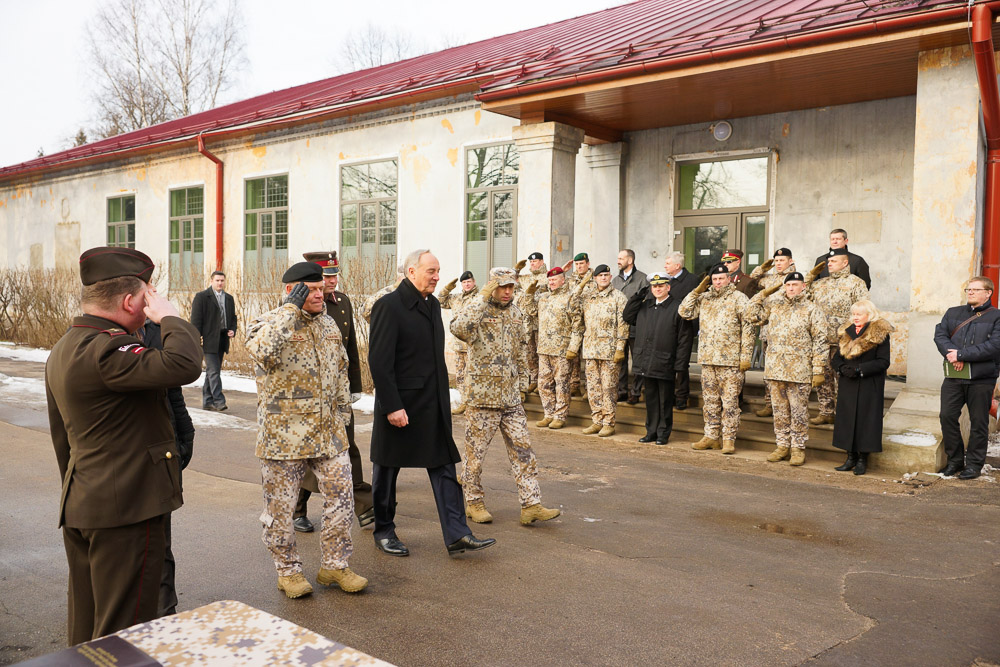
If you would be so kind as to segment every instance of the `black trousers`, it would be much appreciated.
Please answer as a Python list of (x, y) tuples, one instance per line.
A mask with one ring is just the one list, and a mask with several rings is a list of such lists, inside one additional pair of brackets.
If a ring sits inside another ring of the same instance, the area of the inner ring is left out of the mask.
[(114, 528), (92, 529), (62, 528), (69, 569), (68, 586), (68, 645), (73, 646), (158, 617), (159, 593), (164, 555), (164, 521), (167, 514), (134, 524)]
[[(676, 383), (674, 388), (675, 394), (675, 402), (679, 403), (688, 401), (690, 393), (690, 378), (689, 367), (685, 363), (685, 368), (676, 372)], [(647, 402), (649, 400), (647, 395)]]
[(659, 441), (667, 441), (672, 431), (672, 417), (675, 398), (673, 381), (669, 379), (661, 379), (644, 377), (646, 412), (646, 437), (655, 438)]
[[(436, 503), (445, 544), (449, 545), (471, 533), (466, 521), (463, 494), (455, 473), (455, 463), (427, 469)], [(372, 483), (375, 518), (374, 538), (378, 540), (396, 536), (394, 519), (396, 507), (396, 482), (400, 468), (382, 466), (373, 463)]]
[(176, 564), (171, 548), (171, 512), (164, 515), (163, 527), (164, 533), (164, 557), (159, 594), (158, 617), (175, 614), (178, 601), (175, 585)]
[(643, 384), (643, 378), (640, 376), (633, 376), (632, 381), (628, 380), (629, 361), (634, 351), (635, 338), (628, 338), (626, 342), (624, 350), (625, 358), (620, 367), (619, 372), (619, 379), (617, 391), (619, 399), (623, 397), (639, 397)]
[[(351, 465), (354, 496), (355, 512), (356, 516), (360, 516), (372, 508), (372, 486), (364, 480), (363, 467), (360, 451), (355, 442), (355, 422), (353, 415), (346, 428), (348, 440), (348, 452)], [(307, 515), (307, 504), (312, 492), (304, 487), (299, 489), (299, 494), (293, 515), (293, 519)], [(307, 470), (306, 475), (316, 479), (311, 470)]]
[[(948, 462), (960, 465), (980, 471), (984, 465), (988, 444), (989, 412), (991, 406), (994, 383), (972, 384), (965, 384), (953, 379), (944, 379), (941, 390), (941, 399), (940, 421), (943, 437), (943, 442)], [(964, 405), (968, 406), (970, 421), (970, 434), (967, 449), (964, 444), (959, 424), (959, 418)]]

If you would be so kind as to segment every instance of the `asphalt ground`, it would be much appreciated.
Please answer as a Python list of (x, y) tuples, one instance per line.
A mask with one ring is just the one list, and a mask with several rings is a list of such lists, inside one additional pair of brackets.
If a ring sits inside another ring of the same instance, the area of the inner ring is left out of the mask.
[[(369, 588), (358, 596), (316, 586), (318, 533), (297, 536), (307, 574), (317, 590), (309, 597), (291, 601), (277, 590), (274, 568), (260, 539), (260, 472), (254, 455), (254, 396), (230, 391), (226, 427), (199, 427), (193, 463), (184, 474), (185, 506), (172, 517), (180, 611), (222, 599), (237, 599), (392, 663), (407, 665), (613, 664), (740, 665), (776, 664), (1000, 665), (1000, 482), (933, 480), (925, 487), (890, 479), (835, 473), (826, 462), (797, 469), (765, 462), (755, 451), (732, 458), (713, 452), (692, 452), (685, 441), (659, 447), (635, 444), (633, 437), (606, 439), (531, 428), (544, 504), (563, 508), (563, 516), (546, 524), (520, 527), (516, 491), (500, 437), (494, 439), (485, 465), (484, 483), (494, 524), (472, 526), (476, 535), (498, 538), (494, 548), (452, 559), (446, 554), (426, 473), (404, 469), (398, 483), (398, 533), (411, 550), (410, 558), (392, 558), (376, 551), (369, 531), (355, 527), (351, 568), (370, 579)], [(43, 412), (35, 402), (6, 394), (0, 404), (0, 665), (56, 651), (65, 645), (66, 563), (56, 518), (60, 482)], [(0, 374), (40, 378), (42, 364), (0, 361)], [(358, 442), (367, 459), (371, 417), (358, 415)], [(200, 391), (186, 390), (189, 406), (200, 406)], [(462, 442), (465, 421), (455, 418), (455, 440)], [(312, 500), (309, 515), (318, 522), (319, 500)]]

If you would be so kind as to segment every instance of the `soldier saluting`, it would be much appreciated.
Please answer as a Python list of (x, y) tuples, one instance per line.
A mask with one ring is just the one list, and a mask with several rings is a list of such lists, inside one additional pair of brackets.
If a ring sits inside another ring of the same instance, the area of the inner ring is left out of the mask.
[[(69, 568), (68, 644), (75, 645), (157, 617), (164, 552), (164, 519), (183, 504), (179, 476), (179, 456), (167, 408), (166, 389), (195, 381), (201, 373), (202, 353), (199, 334), (148, 282), (155, 266), (146, 254), (127, 248), (98, 247), (85, 251), (80, 258), (83, 315), (76, 317), (67, 333), (54, 345), (46, 366), (45, 382), (51, 435), (63, 484), (59, 516)], [(134, 334), (148, 318), (162, 327), (163, 350), (146, 348)]]
[[(454, 279), (445, 285), (438, 293), (438, 299), (442, 309), (451, 309), (453, 318), (466, 306), (474, 301), (479, 296), (474, 275), (471, 271), (465, 270), (458, 279)], [(452, 410), (452, 414), (463, 414), (466, 409), (465, 371), (467, 362), (467, 347), (465, 343), (456, 339), (453, 344), (452, 350), (456, 356), (456, 386), (460, 396), (460, 404)], [(455, 296), (451, 293), (460, 282), (463, 291)]]

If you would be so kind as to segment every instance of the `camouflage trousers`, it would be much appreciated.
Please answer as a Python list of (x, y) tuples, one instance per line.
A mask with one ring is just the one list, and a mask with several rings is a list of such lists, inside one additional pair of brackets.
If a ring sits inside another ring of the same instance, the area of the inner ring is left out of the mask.
[(295, 460), (261, 459), (262, 481), (264, 509), (260, 517), (263, 527), (262, 541), (271, 553), (279, 576), (288, 576), (302, 571), (302, 562), (297, 551), (295, 533), (292, 526), (292, 518), (301, 482), (307, 468), (311, 468), (315, 474), (324, 500), (321, 533), (321, 567), (328, 569), (340, 569), (347, 567), (352, 551), (351, 529), (354, 509), (352, 474), (348, 451), (346, 450), (334, 456)]
[(811, 388), (810, 383), (799, 383), (770, 380), (766, 380), (766, 384), (770, 387), (773, 404), (773, 416), (776, 444), (780, 446), (804, 449), (808, 438), (808, 404)]
[(586, 377), (588, 397), (591, 409), (593, 423), (614, 426), (615, 422), (617, 398), (617, 387), (619, 375), (619, 364), (609, 360), (586, 359)]
[(736, 367), (713, 365), (703, 365), (701, 377), (704, 404), (703, 411), (705, 425), (704, 430), (705, 436), (714, 439), (735, 440), (740, 420), (739, 395), (743, 385), (744, 374)]
[(837, 383), (837, 374), (832, 368), (830, 362), (834, 353), (837, 350), (836, 346), (831, 346), (823, 369), (824, 379), (823, 383), (817, 388), (817, 396), (820, 406), (820, 415), (832, 416), (835, 411), (836, 400), (838, 384)]
[(466, 434), (465, 439), (466, 459), (461, 478), (466, 503), (484, 500), (484, 492), (481, 482), (482, 467), (488, 447), (498, 428), (505, 443), (521, 506), (526, 507), (541, 502), (539, 486), (537, 480), (537, 462), (530, 442), (525, 413), (522, 404), (509, 408), (485, 408), (469, 406), (466, 412)]
[(581, 387), (586, 387), (585, 361), (579, 356), (569, 360), (570, 378), (570, 385), (571, 393)]
[(534, 329), (527, 338), (527, 347), (526, 352), (527, 362), (530, 380), (529, 383), (538, 383), (540, 368), (539, 355), (537, 351), (538, 331)]
[(565, 421), (567, 416), (570, 399), (570, 367), (569, 361), (563, 356), (539, 354), (538, 359), (538, 391), (543, 408), (545, 417)]
[(455, 353), (456, 365), (455, 375), (456, 383), (456, 388), (460, 395), (460, 401), (464, 403), (466, 399), (465, 388), (465, 378), (467, 362), (467, 351)]

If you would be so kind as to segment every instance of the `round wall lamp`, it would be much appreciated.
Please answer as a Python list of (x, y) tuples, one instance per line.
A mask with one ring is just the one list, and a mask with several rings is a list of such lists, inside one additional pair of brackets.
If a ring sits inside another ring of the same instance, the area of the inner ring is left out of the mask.
[(721, 121), (710, 126), (710, 130), (715, 140), (720, 142), (728, 140), (731, 137), (733, 129), (731, 125), (728, 121)]

